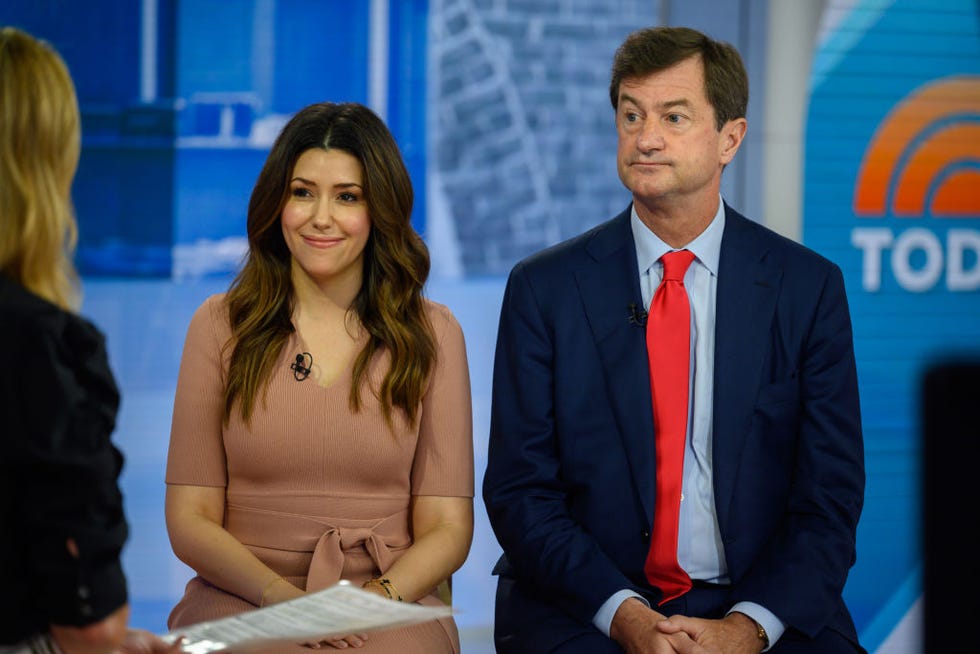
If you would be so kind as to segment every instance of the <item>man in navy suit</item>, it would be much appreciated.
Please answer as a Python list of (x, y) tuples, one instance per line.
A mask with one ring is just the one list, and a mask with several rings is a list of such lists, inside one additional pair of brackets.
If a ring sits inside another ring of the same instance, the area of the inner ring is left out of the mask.
[[(497, 564), (495, 643), (499, 653), (739, 652), (816, 653), (863, 652), (841, 593), (855, 557), (855, 533), (863, 502), (864, 480), (862, 435), (850, 320), (841, 273), (833, 263), (743, 217), (720, 199), (722, 169), (733, 159), (746, 133), (747, 75), (735, 49), (687, 28), (652, 28), (633, 33), (616, 52), (610, 88), (618, 136), (617, 172), (634, 200), (622, 214), (588, 232), (518, 263), (510, 275), (502, 307), (494, 371), (491, 437), (483, 492), (492, 526), (505, 554)], [(656, 522), (657, 457), (651, 389), (660, 373), (649, 366), (644, 323), (663, 272), (662, 254), (689, 250), (694, 257), (682, 280), (690, 305), (689, 396), (680, 493), (676, 563), (690, 588), (673, 598), (644, 571)]]

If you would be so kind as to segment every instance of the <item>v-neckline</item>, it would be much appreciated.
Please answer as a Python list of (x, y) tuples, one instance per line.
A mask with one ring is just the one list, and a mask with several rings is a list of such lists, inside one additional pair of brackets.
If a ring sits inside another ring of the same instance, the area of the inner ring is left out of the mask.
[[(310, 372), (308, 378), (312, 380), (318, 389), (329, 390), (335, 387), (344, 379), (350, 379), (355, 361), (367, 338), (363, 336), (356, 341), (357, 346), (353, 354), (330, 380), (325, 383), (322, 379), (321, 370), (311, 352), (309, 362)], [(290, 344), (291, 350), (287, 357), (290, 367), (295, 359), (296, 354), (308, 353), (309, 349), (299, 332), (294, 326)], [(290, 370), (291, 375), (295, 372)]]

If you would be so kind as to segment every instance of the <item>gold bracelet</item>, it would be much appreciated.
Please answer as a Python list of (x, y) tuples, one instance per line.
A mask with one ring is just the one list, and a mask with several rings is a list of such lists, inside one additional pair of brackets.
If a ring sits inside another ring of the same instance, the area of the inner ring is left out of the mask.
[(387, 578), (371, 578), (362, 585), (362, 588), (366, 588), (371, 585), (377, 585), (383, 590), (388, 599), (402, 602), (404, 600), (392, 582)]
[(277, 576), (265, 585), (261, 593), (259, 605), (260, 608), (265, 606), (266, 600), (266, 595), (269, 590), (276, 582), (281, 581), (285, 581), (282, 576)]
[(389, 597), (400, 602), (404, 600), (392, 582), (387, 578), (381, 578), (379, 582), (385, 590), (389, 593)]

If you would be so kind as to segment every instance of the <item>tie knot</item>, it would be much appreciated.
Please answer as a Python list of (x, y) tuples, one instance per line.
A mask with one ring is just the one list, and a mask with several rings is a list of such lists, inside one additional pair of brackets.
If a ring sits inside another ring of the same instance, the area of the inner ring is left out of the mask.
[(663, 280), (679, 281), (682, 282), (686, 272), (694, 258), (694, 253), (688, 250), (680, 250), (666, 253), (661, 257), (664, 267)]

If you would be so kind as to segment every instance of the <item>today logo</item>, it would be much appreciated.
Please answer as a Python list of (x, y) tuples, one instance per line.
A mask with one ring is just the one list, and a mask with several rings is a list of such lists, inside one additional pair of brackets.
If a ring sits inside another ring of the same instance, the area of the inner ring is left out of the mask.
[(900, 220), (930, 218), (943, 219), (946, 229), (916, 226), (903, 229), (884, 227), (857, 227), (851, 231), (851, 244), (862, 251), (862, 287), (870, 293), (881, 289), (884, 255), (889, 255), (891, 271), (900, 287), (909, 292), (924, 292), (934, 288), (944, 276), (946, 289), (955, 293), (980, 290), (980, 230), (959, 221), (980, 218), (980, 76), (957, 76), (937, 80), (918, 88), (894, 107), (879, 126), (865, 153), (855, 188), (853, 206), (854, 214), (860, 218), (881, 219), (891, 217)]

